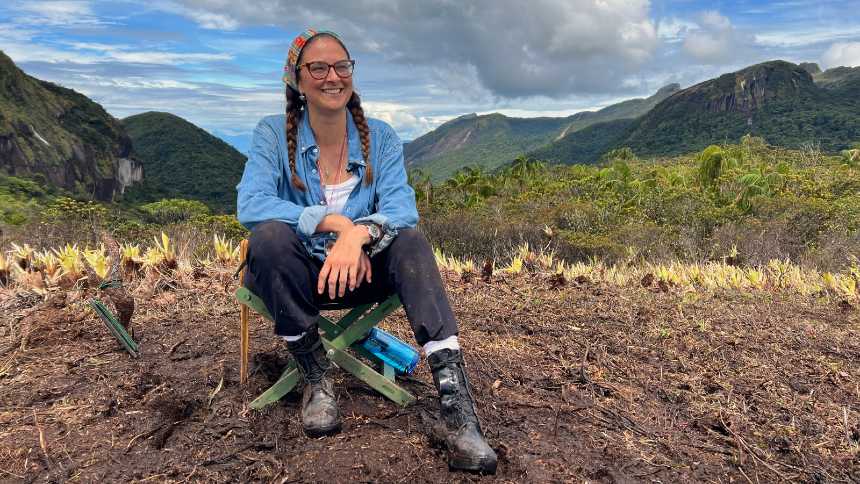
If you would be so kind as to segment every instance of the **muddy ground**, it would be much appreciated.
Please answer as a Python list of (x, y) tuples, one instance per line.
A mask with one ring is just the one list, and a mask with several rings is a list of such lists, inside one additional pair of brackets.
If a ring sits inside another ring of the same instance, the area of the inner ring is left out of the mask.
[[(432, 446), (424, 421), (437, 407), (425, 362), (404, 385), (419, 397), (418, 404), (402, 410), (339, 369), (334, 372), (345, 422), (342, 434), (312, 440), (303, 435), (298, 414), (300, 402), (296, 392), (262, 412), (248, 410), (248, 403), (275, 380), (286, 360), (286, 347), (272, 337), (271, 325), (256, 316), (252, 321), (252, 371), (248, 386), (238, 384), (238, 308), (231, 296), (235, 284), (224, 271), (179, 284), (131, 284), (138, 303), (133, 324), (143, 357), (131, 359), (84, 304), (94, 291), (58, 291), (45, 300), (19, 290), (0, 290), (0, 481), (163, 482), (209, 481), (324, 482), (430, 482), (463, 481), (538, 482), (860, 482), (860, 312), (854, 303), (776, 293), (684, 294), (674, 288), (612, 287), (553, 279), (534, 274), (495, 276), (491, 282), (444, 273), (458, 319), (480, 415), (489, 440), (500, 456), (497, 476), (449, 473), (442, 450)], [(402, 309), (383, 325), (405, 339), (410, 332)]]

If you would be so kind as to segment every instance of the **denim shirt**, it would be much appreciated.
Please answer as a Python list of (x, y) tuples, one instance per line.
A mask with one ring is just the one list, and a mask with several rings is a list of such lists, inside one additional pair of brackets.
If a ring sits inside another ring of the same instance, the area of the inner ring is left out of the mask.
[[(336, 239), (336, 232), (315, 233), (316, 228), (327, 214), (317, 166), (319, 149), (309, 123), (308, 114), (304, 113), (298, 126), (296, 160), (296, 173), (306, 186), (305, 192), (292, 186), (285, 129), (285, 115), (267, 116), (260, 121), (254, 131), (250, 153), (241, 181), (238, 185), (237, 216), (240, 223), (250, 230), (258, 223), (270, 220), (282, 221), (290, 225), (299, 237), (310, 255), (324, 261), (327, 254), (327, 246)], [(371, 257), (383, 249), (397, 236), (397, 229), (416, 227), (418, 219), (414, 190), (408, 185), (401, 141), (392, 128), (381, 120), (368, 118), (373, 181), (369, 186), (365, 186), (366, 161), (363, 156), (359, 134), (351, 114), (347, 110), (348, 152), (348, 171), (358, 176), (361, 180), (348, 197), (341, 214), (356, 222), (371, 222), (381, 226), (383, 235), (370, 251)]]

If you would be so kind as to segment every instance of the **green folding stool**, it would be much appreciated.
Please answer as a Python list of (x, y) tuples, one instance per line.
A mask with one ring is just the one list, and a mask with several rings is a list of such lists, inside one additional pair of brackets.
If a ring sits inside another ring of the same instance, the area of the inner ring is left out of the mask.
[[(334, 303), (323, 305), (320, 310), (351, 310), (336, 322), (320, 314), (317, 323), (321, 331), (321, 339), (329, 359), (342, 369), (352, 374), (399, 405), (404, 406), (414, 403), (415, 397), (395, 382), (395, 373), (394, 369), (363, 348), (359, 342), (389, 314), (402, 306), (399, 297), (395, 294), (381, 302), (365, 304), (354, 307)], [(253, 310), (268, 320), (274, 321), (262, 300), (241, 284), (235, 294), (241, 306), (241, 354), (240, 377), (243, 384), (247, 378), (249, 338), (249, 311)], [(250, 403), (250, 408), (259, 409), (277, 401), (292, 390), (301, 379), (301, 374), (292, 359), (279, 379), (267, 390)], [(247, 239), (241, 243), (240, 253), (243, 264), (247, 253)], [(380, 368), (382, 373), (355, 356), (365, 358), (370, 363)], [(241, 270), (240, 283), (244, 280), (244, 270)]]

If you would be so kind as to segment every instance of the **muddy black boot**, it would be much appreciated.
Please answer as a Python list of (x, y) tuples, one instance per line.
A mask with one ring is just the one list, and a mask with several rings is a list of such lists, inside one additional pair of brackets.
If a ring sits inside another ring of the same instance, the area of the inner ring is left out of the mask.
[(333, 434), (339, 431), (341, 427), (341, 419), (337, 405), (332, 383), (326, 376), (326, 372), (330, 367), (330, 363), (326, 356), (318, 332), (310, 332), (297, 342), (288, 342), (288, 348), (305, 380), (302, 404), (302, 423), (305, 433), (311, 437), (316, 437)]
[(494, 474), (497, 466), (497, 457), (494, 451), (485, 441), (476, 413), (475, 404), (469, 388), (461, 354), (459, 350), (442, 349), (431, 353), (428, 357), (435, 385), (439, 393), (441, 421), (434, 430), (437, 437), (444, 442), (447, 448), (449, 468), (479, 472), (486, 474)]

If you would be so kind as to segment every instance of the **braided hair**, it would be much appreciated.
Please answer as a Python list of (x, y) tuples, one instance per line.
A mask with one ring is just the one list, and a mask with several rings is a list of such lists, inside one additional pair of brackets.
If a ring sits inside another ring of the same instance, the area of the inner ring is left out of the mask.
[[(286, 133), (291, 181), (292, 185), (300, 191), (306, 191), (306, 186), (296, 174), (296, 153), (298, 124), (307, 110), (307, 102), (300, 97), (300, 93), (291, 86), (286, 85)], [(373, 174), (370, 156), (370, 130), (361, 103), (359, 96), (354, 90), (346, 106), (352, 115), (358, 131), (362, 148), (362, 153), (366, 162), (365, 178), (364, 180), (365, 186), (369, 186), (373, 180)], [(340, 39), (324, 34), (316, 36), (327, 36), (335, 39), (340, 43)], [(300, 65), (301, 54), (296, 64)], [(346, 47), (341, 44), (345, 51)]]

